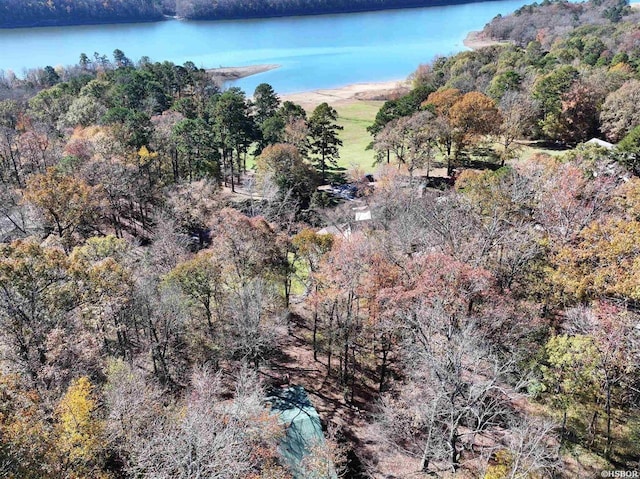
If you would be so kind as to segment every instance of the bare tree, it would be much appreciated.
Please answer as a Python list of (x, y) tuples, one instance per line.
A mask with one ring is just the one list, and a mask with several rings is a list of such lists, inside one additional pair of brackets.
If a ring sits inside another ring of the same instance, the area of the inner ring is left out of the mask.
[(560, 444), (556, 436), (557, 424), (547, 420), (530, 417), (513, 417), (499, 444), (494, 448), (487, 450), (488, 456), (487, 466), (485, 470), (485, 476), (496, 477), (490, 474), (495, 471), (500, 471), (500, 476), (509, 479), (527, 479), (533, 477), (553, 477), (554, 472), (561, 465), (559, 448)]
[(128, 469), (135, 477), (161, 479), (193, 479), (205, 477), (213, 479), (241, 479), (260, 472), (263, 466), (274, 461), (276, 440), (282, 432), (274, 416), (270, 418), (262, 403), (263, 392), (256, 375), (244, 369), (239, 372), (233, 401), (222, 401), (223, 389), (220, 375), (215, 375), (206, 370), (195, 371), (191, 380), (192, 387), (183, 401), (172, 404), (164, 409), (149, 429), (138, 431), (140, 437), (132, 447), (132, 459)]
[(239, 290), (231, 300), (230, 313), (230, 320), (228, 326), (228, 335), (230, 336), (231, 356), (252, 364), (257, 369), (262, 361), (266, 359), (276, 346), (278, 337), (286, 333), (282, 312), (278, 306), (278, 298), (276, 292), (261, 280), (254, 280)]
[(388, 395), (383, 399), (379, 419), (381, 425), (393, 444), (414, 456), (420, 458), (421, 470), (427, 471), (431, 468), (447, 468), (455, 471), (461, 464), (463, 450), (472, 448), (476, 435), (503, 426), (510, 409), (508, 392), (504, 385), (513, 366), (511, 362), (501, 360), (484, 346), (480, 332), (472, 322), (458, 327), (450, 324), (444, 311), (437, 308), (421, 308), (405, 317), (406, 331), (406, 371), (412, 371), (407, 383), (401, 385), (396, 395)]
[(503, 166), (508, 161), (512, 159), (517, 155), (519, 146), (517, 140), (521, 139), (525, 136), (528, 129), (535, 121), (536, 109), (530, 100), (530, 96), (525, 93), (509, 91), (502, 96), (500, 103), (500, 109), (502, 121), (498, 131), (502, 148), (501, 155), (501, 161)]

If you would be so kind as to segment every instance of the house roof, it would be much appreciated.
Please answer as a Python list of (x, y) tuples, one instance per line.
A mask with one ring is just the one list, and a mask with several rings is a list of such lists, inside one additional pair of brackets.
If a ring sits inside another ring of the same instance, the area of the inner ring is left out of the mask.
[(615, 145), (611, 143), (597, 138), (592, 138), (585, 143), (588, 144), (594, 144), (607, 149), (612, 149)]

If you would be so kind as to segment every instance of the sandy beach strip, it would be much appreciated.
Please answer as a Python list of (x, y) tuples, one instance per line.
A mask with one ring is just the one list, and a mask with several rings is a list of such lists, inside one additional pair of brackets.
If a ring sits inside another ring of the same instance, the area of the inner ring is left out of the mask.
[[(333, 106), (347, 104), (356, 101), (383, 101), (400, 96), (409, 92), (411, 88), (410, 82), (406, 80), (391, 80), (393, 81), (356, 83), (334, 88), (298, 92), (279, 95), (282, 101), (291, 101), (300, 105), (307, 109), (312, 109), (324, 102)], [(211, 68), (205, 71), (222, 82), (232, 81), (272, 70), (282, 66), (277, 64), (260, 64), (244, 66)]]
[(269, 71), (280, 67), (282, 65), (274, 64), (261, 64), (257, 65), (212, 68), (205, 70), (213, 76), (219, 78), (224, 81), (231, 81)]
[(391, 80), (393, 81), (357, 83), (329, 89), (320, 89), (309, 91), (284, 94), (280, 95), (283, 101), (291, 101), (300, 105), (306, 109), (311, 109), (324, 102), (334, 107), (350, 103), (354, 101), (382, 101), (408, 93), (410, 89), (410, 83), (405, 80)]

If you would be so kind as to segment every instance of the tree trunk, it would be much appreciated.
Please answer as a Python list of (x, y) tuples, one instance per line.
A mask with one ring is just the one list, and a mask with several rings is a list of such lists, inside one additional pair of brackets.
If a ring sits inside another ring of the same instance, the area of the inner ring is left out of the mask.
[(328, 350), (327, 355), (328, 359), (327, 364), (327, 375), (331, 375), (331, 361), (332, 357), (333, 339), (333, 317), (335, 306), (335, 301), (331, 313), (329, 322), (328, 335), (329, 340), (328, 345)]
[[(313, 345), (314, 361), (318, 362), (318, 356), (317, 358), (318, 350), (317, 340), (318, 320), (318, 308), (316, 303), (314, 307), (313, 322)], [(317, 284), (315, 287), (316, 297), (318, 292), (318, 287)]]
[(355, 383), (357, 366), (355, 350), (355, 347), (352, 347), (351, 350), (352, 360), (351, 383), (351, 389), (350, 402), (352, 405), (354, 401), (355, 389)]
[(379, 393), (382, 393), (387, 371), (387, 361), (389, 350), (383, 343), (381, 369), (379, 383)]
[(234, 168), (233, 153), (231, 153), (230, 162), (229, 160), (230, 168), (231, 188), (231, 192), (235, 192), (235, 187), (234, 172)]
[(612, 440), (611, 433), (611, 424), (612, 420), (611, 407), (611, 381), (607, 379), (606, 386), (606, 404), (605, 406), (607, 418), (606, 430), (606, 445), (605, 449), (604, 454), (607, 459), (610, 457), (611, 453)]
[(285, 304), (285, 307), (288, 308), (290, 304), (291, 284), (292, 281), (290, 272), (287, 272), (284, 279)]
[(593, 444), (595, 440), (597, 431), (597, 427), (598, 411), (594, 411), (588, 430), (591, 437), (590, 442), (590, 446), (593, 446)]
[(454, 428), (451, 433), (449, 442), (451, 449), (451, 464), (454, 472), (456, 471), (459, 465), (458, 462), (458, 456), (457, 447), (458, 437), (457, 430)]

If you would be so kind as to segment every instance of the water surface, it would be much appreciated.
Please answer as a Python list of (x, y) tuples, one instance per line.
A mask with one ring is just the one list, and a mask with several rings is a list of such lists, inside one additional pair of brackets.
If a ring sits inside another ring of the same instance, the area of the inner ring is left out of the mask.
[(446, 55), (464, 49), (463, 40), (469, 31), (480, 29), (497, 14), (507, 14), (528, 2), (524, 0), (508, 0), (449, 6), (348, 14), (214, 22), (169, 20), (155, 23), (54, 27), (0, 30), (0, 70), (11, 70), (20, 75), (25, 68), (75, 64), (83, 52), (92, 57), (94, 52), (110, 55), (118, 47), (134, 60), (146, 55), (155, 61), (167, 60), (180, 64), (190, 60), (200, 67), (236, 66), (255, 64), (280, 64), (281, 68), (241, 80), (236, 83), (250, 93), (259, 82), (269, 82), (281, 93), (334, 87), (357, 82), (382, 81), (405, 78), (421, 63), (429, 62), (437, 55)]

